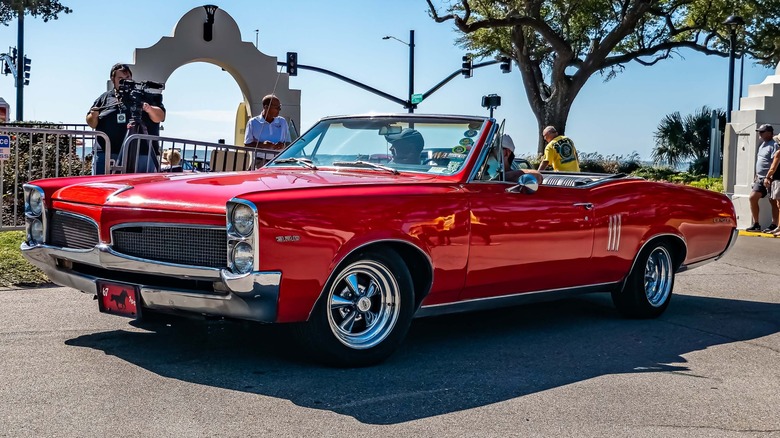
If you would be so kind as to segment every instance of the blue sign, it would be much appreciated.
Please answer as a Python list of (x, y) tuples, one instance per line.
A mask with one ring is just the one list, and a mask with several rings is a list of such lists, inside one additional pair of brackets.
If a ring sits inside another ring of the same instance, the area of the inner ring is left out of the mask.
[(10, 143), (10, 137), (7, 135), (0, 135), (0, 160), (5, 160), (9, 159), (11, 154)]

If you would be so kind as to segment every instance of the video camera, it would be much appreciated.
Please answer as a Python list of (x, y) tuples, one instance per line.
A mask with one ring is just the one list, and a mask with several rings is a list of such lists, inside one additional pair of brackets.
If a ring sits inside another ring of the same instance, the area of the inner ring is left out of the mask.
[(136, 82), (131, 79), (121, 79), (117, 91), (118, 97), (122, 104), (130, 110), (132, 119), (140, 119), (143, 105), (144, 102), (155, 105), (159, 99), (158, 96), (165, 87), (164, 83), (149, 81)]

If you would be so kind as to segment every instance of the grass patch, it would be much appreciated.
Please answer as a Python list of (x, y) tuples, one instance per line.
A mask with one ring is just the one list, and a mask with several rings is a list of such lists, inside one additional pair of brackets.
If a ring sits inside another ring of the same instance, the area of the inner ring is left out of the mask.
[(50, 283), (50, 281), (42, 271), (32, 265), (24, 259), (21, 253), (20, 246), (24, 239), (24, 231), (7, 231), (5, 232), (0, 232), (0, 286), (4, 287), (19, 286), (35, 286)]

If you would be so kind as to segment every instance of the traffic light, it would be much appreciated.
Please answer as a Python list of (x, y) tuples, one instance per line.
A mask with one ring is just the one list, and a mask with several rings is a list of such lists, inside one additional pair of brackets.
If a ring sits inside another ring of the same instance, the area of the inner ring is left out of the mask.
[(511, 69), (511, 59), (508, 57), (501, 57), (500, 69), (502, 73), (510, 73)]
[(289, 76), (297, 76), (297, 70), (298, 66), (297, 59), (297, 52), (287, 52), (286, 56), (287, 60), (286, 64), (287, 72)]
[(6, 58), (5, 59), (6, 54), (3, 54), (2, 63), (3, 71), (1, 72), (5, 75), (11, 74), (13, 73), (10, 65), (10, 61)]
[(29, 85), (30, 72), (31, 68), (30, 63), (31, 65), (31, 60), (25, 56), (23, 58), (24, 81), (24, 85)]
[(11, 55), (12, 61), (14, 65), (17, 65), (17, 47), (16, 49), (15, 47), (11, 49)]
[(462, 58), (462, 66), (461, 73), (465, 78), (469, 78), (472, 77), (473, 71), (473, 65), (471, 57), (465, 54)]

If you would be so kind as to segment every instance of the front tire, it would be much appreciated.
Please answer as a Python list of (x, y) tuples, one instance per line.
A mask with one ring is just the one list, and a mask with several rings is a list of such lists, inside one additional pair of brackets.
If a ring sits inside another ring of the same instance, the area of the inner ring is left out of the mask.
[(612, 292), (613, 302), (620, 313), (624, 316), (632, 318), (654, 318), (660, 316), (667, 308), (671, 299), (674, 282), (674, 263), (668, 246), (663, 243), (657, 243), (648, 246), (640, 253), (632, 270), (629, 274), (622, 290)]
[(414, 310), (414, 294), (411, 274), (399, 255), (392, 250), (381, 251), (369, 251), (353, 257), (331, 279), (317, 303), (309, 321), (298, 329), (296, 333), (304, 349), (313, 354), (313, 358), (328, 365), (354, 367), (373, 365), (386, 359), (397, 349), (408, 331)]

